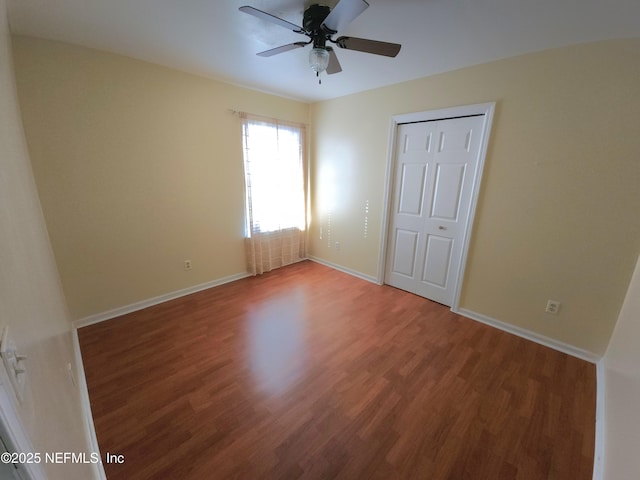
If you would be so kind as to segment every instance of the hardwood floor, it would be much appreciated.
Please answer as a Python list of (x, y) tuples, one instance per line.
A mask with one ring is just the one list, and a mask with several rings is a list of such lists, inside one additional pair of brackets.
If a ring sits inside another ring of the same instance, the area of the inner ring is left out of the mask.
[(378, 286), (312, 262), (304, 262), (257, 277), (244, 279), (85, 328), (78, 331), (100, 451), (125, 455), (125, 464), (104, 464), (109, 479), (491, 479), (550, 479), (591, 480), (595, 430), (595, 366), (588, 363), (451, 313), (446, 307), (388, 286)]

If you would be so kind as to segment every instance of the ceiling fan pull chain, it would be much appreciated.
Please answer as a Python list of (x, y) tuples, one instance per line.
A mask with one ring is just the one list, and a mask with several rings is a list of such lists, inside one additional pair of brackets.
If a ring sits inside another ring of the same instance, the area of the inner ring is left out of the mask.
[(338, 0), (333, 8), (315, 3), (304, 9), (302, 27), (269, 13), (247, 5), (239, 7), (239, 11), (278, 25), (298, 34), (306, 36), (309, 40), (305, 42), (296, 42), (257, 53), (259, 57), (269, 57), (313, 44), (309, 57), (309, 66), (316, 72), (319, 85), (323, 84), (319, 73), (326, 71), (328, 75), (339, 73), (342, 69), (333, 48), (326, 45), (327, 41), (336, 44), (339, 48), (373, 54), (394, 57), (399, 53), (401, 45), (387, 42), (354, 37), (340, 36), (335, 41), (332, 37), (367, 9), (369, 5), (366, 0)]

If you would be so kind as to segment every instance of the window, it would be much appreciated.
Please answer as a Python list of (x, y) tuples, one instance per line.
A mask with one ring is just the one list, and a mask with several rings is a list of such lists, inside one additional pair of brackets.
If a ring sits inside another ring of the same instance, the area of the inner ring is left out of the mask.
[(243, 124), (244, 162), (246, 206), (246, 227), (245, 244), (248, 272), (257, 275), (301, 260), (307, 257), (306, 247), (305, 130), (305, 126), (252, 117), (242, 113)]
[(243, 124), (244, 158), (246, 194), (246, 232), (248, 237), (261, 233), (274, 232), (290, 229), (305, 230), (306, 219), (304, 163), (305, 153), (305, 126), (245, 117)]

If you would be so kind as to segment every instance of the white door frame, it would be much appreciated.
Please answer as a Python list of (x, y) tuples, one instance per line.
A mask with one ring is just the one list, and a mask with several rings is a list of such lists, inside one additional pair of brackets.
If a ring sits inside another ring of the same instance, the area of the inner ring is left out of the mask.
[(395, 166), (395, 157), (398, 126), (403, 123), (422, 122), (477, 115), (484, 115), (482, 138), (476, 171), (472, 186), (471, 203), (463, 236), (462, 256), (458, 272), (451, 309), (454, 313), (458, 311), (462, 283), (464, 276), (479, 191), (496, 102), (488, 103), (462, 106), (426, 111), (404, 114), (394, 115), (391, 120), (384, 195), (380, 254), (378, 261), (378, 271), (376, 279), (378, 284), (384, 283), (388, 243), (388, 235), (391, 218), (391, 204)]
[[(10, 449), (15, 453), (30, 453), (35, 454), (33, 447), (20, 418), (17, 412), (17, 400), (14, 394), (8, 377), (3, 366), (0, 366), (1, 371), (0, 374), (0, 433)], [(22, 463), (19, 468), (19, 472), (22, 478), (26, 480), (44, 480), (47, 478), (40, 463)], [(43, 463), (45, 459), (41, 457)], [(43, 452), (40, 456), (44, 456)]]

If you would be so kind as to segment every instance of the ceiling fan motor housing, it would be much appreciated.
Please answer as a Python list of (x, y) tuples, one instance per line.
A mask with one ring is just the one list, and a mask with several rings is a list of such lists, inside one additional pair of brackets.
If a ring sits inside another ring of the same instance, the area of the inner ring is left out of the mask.
[(336, 34), (367, 9), (369, 5), (366, 0), (339, 0), (333, 8), (325, 5), (313, 4), (304, 10), (302, 26), (293, 23), (266, 12), (247, 5), (239, 7), (240, 11), (261, 19), (278, 25), (296, 33), (306, 35), (310, 40), (306, 42), (296, 42), (257, 53), (260, 57), (269, 57), (313, 44), (310, 54), (310, 66), (318, 73), (326, 70), (327, 74), (340, 73), (342, 69), (333, 48), (326, 44), (330, 42), (343, 49), (391, 57), (396, 57), (402, 45), (387, 42), (347, 36), (341, 36), (335, 40), (331, 37)]
[(327, 31), (322, 28), (322, 24), (331, 11), (330, 7), (324, 5), (314, 4), (306, 9), (303, 16), (303, 26), (307, 34), (312, 38), (314, 47), (324, 48), (326, 41), (334, 32)]

